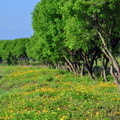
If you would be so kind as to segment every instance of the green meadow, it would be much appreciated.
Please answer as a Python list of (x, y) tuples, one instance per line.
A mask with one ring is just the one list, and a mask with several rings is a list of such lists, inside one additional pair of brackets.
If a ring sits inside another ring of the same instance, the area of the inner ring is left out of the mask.
[(96, 81), (90, 79), (87, 75), (82, 78), (78, 75), (65, 71), (58, 69), (59, 70), (52, 69), (45, 67), (37, 67), (17, 66), (0, 66), (0, 120), (120, 120), (120, 92), (115, 84), (111, 80), (106, 83), (101, 80)]

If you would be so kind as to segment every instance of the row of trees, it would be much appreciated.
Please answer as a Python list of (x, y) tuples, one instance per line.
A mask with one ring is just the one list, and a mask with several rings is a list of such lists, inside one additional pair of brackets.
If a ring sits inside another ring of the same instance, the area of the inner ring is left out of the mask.
[(26, 42), (27, 44), (30, 40), (30, 38), (19, 38), (21, 39), (7, 40), (1, 40), (0, 43), (0, 62), (3, 62), (4, 60), (4, 63), (9, 64), (18, 64), (19, 62), (23, 62), (23, 61), (27, 62), (28, 61), (28, 57), (26, 51)]
[[(119, 54), (120, 50), (120, 13), (120, 0), (62, 0), (40, 0), (42, 1), (37, 3), (32, 14), (32, 24), (34, 32), (33, 36), (29, 39), (20, 39), (21, 43), (18, 42), (13, 43), (12, 44), (10, 40), (7, 44), (7, 40), (4, 46), (8, 46), (5, 48), (11, 48), (11, 51), (5, 50), (2, 52), (0, 54), (3, 60), (12, 59), (16, 59), (21, 58), (21, 54), (17, 55), (20, 51), (14, 50), (18, 43), (18, 47), (20, 47), (19, 44), (24, 46), (21, 50), (25, 51), (22, 57), (28, 58), (32, 58), (50, 66), (57, 67), (55, 68), (61, 67), (70, 71), (72, 71), (76, 74), (81, 74), (83, 77), (83, 71), (85, 67), (88, 73), (91, 78), (96, 78), (94, 72), (97, 66), (98, 59), (102, 60), (104, 80), (107, 81), (106, 72), (107, 66), (110, 61), (111, 74), (120, 89), (120, 68), (118, 62), (115, 57), (115, 56)], [(13, 57), (8, 56), (7, 52)], [(18, 40), (13, 40), (16, 41)]]
[(35, 59), (39, 59), (47, 63), (57, 67), (62, 66), (76, 73), (82, 72), (83, 68), (82, 66), (85, 66), (87, 70), (90, 77), (95, 79), (94, 70), (95, 70), (93, 66), (96, 60), (96, 66), (98, 58), (102, 59), (104, 73), (104, 77), (107, 82), (106, 75), (106, 69), (109, 61), (111, 66), (111, 74), (120, 89), (119, 79), (120, 81), (120, 70), (118, 62), (114, 56), (119, 53), (120, 39), (120, 13), (120, 0), (63, 0), (41, 0), (35, 7), (32, 16), (32, 22), (34, 33), (28, 45), (29, 46), (27, 50), (31, 52), (27, 55), (30, 57), (34, 57)]

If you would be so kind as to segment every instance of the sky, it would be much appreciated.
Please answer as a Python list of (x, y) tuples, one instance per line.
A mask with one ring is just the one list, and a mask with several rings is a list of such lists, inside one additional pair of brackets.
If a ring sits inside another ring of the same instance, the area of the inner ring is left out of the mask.
[(19, 38), (24, 38), (32, 36), (34, 32), (32, 28), (32, 22), (31, 24), (32, 18), (31, 12), (32, 13), (34, 9), (34, 6), (39, 2), (41, 1), (39, 0), (1, 0), (0, 3), (0, 40), (6, 40), (11, 39), (11, 40)]

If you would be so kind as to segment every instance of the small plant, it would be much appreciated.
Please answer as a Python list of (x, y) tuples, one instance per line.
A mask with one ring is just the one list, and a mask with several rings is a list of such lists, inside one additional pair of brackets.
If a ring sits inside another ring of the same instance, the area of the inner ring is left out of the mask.
[(57, 74), (64, 74), (68, 71), (66, 71), (62, 69), (58, 69)]
[(48, 81), (53, 81), (55, 79), (51, 76), (47, 76), (46, 79)]

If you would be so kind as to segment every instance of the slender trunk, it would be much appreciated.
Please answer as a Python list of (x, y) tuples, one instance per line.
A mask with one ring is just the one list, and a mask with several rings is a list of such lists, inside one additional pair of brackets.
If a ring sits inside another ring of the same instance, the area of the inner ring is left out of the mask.
[(115, 58), (112, 54), (110, 50), (108, 48), (102, 35), (100, 31), (99, 30), (98, 28), (97, 31), (103, 43), (104, 47), (104, 48), (107, 52), (112, 61), (112, 63), (115, 69), (117, 70), (118, 74), (120, 74), (120, 71), (119, 64)]
[(120, 88), (120, 83), (119, 83), (117, 78), (116, 77), (114, 73), (113, 66), (114, 65), (111, 65), (111, 69), (110, 72), (113, 78), (114, 78), (114, 82), (117, 84), (118, 88), (119, 90)]
[(94, 72), (93, 71), (93, 75), (95, 79), (96, 81), (97, 79), (97, 78)]
[(90, 68), (86, 63), (86, 68), (89, 76), (92, 80), (93, 78), (92, 73), (92, 69), (90, 69)]
[(93, 79), (93, 77), (90, 71), (87, 69), (88, 74), (91, 79)]
[(95, 59), (96, 53), (97, 52), (94, 52), (91, 57), (91, 58), (90, 62), (88, 58), (88, 60), (86, 60), (86, 56), (81, 55), (82, 58), (85, 66), (87, 70), (88, 74), (92, 80), (93, 78), (93, 64)]
[(67, 68), (68, 68), (71, 73), (72, 71), (72, 70), (70, 66), (68, 64)]
[(106, 70), (104, 69), (103, 68), (103, 73), (104, 81), (107, 82)]
[[(119, 89), (120, 87), (119, 81), (120, 79), (120, 69), (119, 64), (116, 59), (112, 54), (110, 50), (108, 48), (105, 42), (105, 40), (102, 35), (99, 29), (97, 27), (96, 31), (97, 29), (98, 34), (100, 37), (104, 46), (103, 45), (104, 51), (106, 54), (111, 63), (111, 70), (111, 74), (114, 79), (114, 80), (117, 85)], [(116, 69), (117, 73), (115, 76), (113, 69), (112, 71), (113, 68), (112, 67), (114, 67)]]
[(65, 59), (72, 69), (72, 71), (76, 74), (78, 73), (76, 72), (74, 67), (71, 62), (67, 59), (65, 55), (64, 56)]
[(76, 61), (73, 65), (74, 69), (76, 72), (77, 75), (79, 72), (77, 68), (77, 64)]
[(57, 70), (58, 68), (58, 64), (56, 62), (55, 66)]
[(80, 74), (82, 78), (84, 74), (84, 64), (82, 63)]
[(66, 70), (67, 70), (67, 63), (65, 62), (64, 66), (63, 64), (63, 69)]
[(77, 68), (76, 68), (79, 74), (80, 66), (77, 62)]
[(69, 70), (71, 73), (72, 71), (72, 70), (70, 66), (65, 62), (65, 68)]
[(106, 71), (109, 60), (110, 59), (106, 58), (106, 64), (105, 61), (105, 57), (102, 57), (102, 60), (103, 72), (104, 81), (107, 82), (107, 80)]

